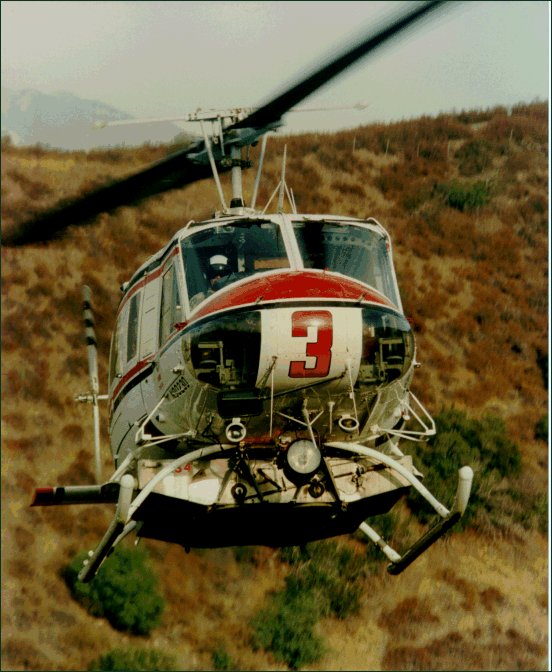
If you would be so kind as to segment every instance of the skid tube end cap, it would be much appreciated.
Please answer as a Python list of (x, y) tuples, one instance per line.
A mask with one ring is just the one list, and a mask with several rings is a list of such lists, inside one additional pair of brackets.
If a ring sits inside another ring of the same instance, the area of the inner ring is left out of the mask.
[(47, 506), (55, 504), (55, 488), (51, 487), (43, 487), (41, 488), (36, 488), (33, 495), (33, 498), (30, 505), (31, 507), (38, 506)]
[(464, 466), (459, 469), (457, 491), (453, 510), (458, 512), (463, 515), (467, 507), (471, 491), (473, 481), (474, 473), (472, 468), (468, 466)]

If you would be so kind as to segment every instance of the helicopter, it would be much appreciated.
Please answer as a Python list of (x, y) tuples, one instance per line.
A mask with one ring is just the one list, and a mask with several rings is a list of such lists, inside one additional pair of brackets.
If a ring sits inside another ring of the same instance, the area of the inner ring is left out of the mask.
[[(417, 363), (415, 339), (401, 302), (389, 234), (376, 218), (361, 219), (339, 215), (298, 213), (292, 191), (286, 186), (284, 159), (275, 213), (256, 208), (267, 134), (282, 125), (282, 116), (329, 80), (445, 3), (434, 1), (417, 4), (257, 109), (195, 112), (189, 119), (199, 122), (204, 137), (139, 172), (40, 215), (3, 236), (3, 245), (23, 245), (55, 240), (69, 225), (87, 224), (100, 214), (212, 176), (217, 187), (221, 207), (210, 219), (188, 222), (163, 248), (144, 262), (123, 285), (111, 342), (107, 395), (100, 393), (91, 291), (82, 288), (90, 391), (75, 398), (93, 407), (96, 484), (37, 488), (32, 506), (114, 503), (115, 512), (107, 531), (83, 564), (78, 579), (90, 582), (115, 547), (129, 534), (178, 544), (187, 549), (244, 545), (291, 546), (361, 530), (389, 558), (388, 572), (398, 575), (458, 521), (467, 507), (474, 472), (468, 465), (460, 468), (455, 499), (449, 510), (422, 484), (422, 475), (399, 446), (401, 440), (423, 441), (437, 432), (432, 417), (410, 389)], [(413, 488), (439, 515), (441, 519), (401, 555), (365, 521), (388, 511)], [(106, 482), (101, 475), (99, 404), (107, 400), (114, 471)], [(252, 196), (246, 206), (241, 171), (250, 167), (249, 148), (263, 140)], [(230, 171), (232, 197), (227, 205), (219, 176)], [(283, 211), (286, 195), (292, 212)]]

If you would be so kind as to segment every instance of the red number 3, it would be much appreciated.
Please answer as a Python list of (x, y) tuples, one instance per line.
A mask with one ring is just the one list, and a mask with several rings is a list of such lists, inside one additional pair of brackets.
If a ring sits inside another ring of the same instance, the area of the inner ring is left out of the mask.
[(306, 367), (306, 361), (290, 361), (289, 378), (309, 378), (324, 377), (328, 375), (331, 363), (331, 349), (333, 342), (333, 332), (332, 315), (329, 311), (322, 310), (318, 311), (297, 311), (292, 314), (292, 337), (308, 337), (308, 327), (316, 327), (316, 340), (306, 343), (306, 356), (315, 358), (314, 366)]

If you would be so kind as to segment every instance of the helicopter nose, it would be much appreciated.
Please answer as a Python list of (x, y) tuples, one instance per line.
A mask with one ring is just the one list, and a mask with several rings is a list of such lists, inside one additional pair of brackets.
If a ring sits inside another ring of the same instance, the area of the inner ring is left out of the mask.
[(353, 387), (356, 383), (372, 386), (383, 386), (405, 375), (412, 365), (414, 358), (414, 338), (409, 324), (404, 316), (383, 306), (375, 306), (363, 308), (338, 306), (319, 308), (311, 305), (307, 307), (281, 308), (263, 311), (261, 315), (262, 332), (258, 374), (256, 387), (270, 387), (276, 392), (288, 391), (309, 385), (332, 381), (336, 391)]
[(263, 311), (261, 316), (262, 334), (258, 373), (256, 385), (269, 387), (277, 392), (294, 389), (335, 379), (345, 386), (350, 386), (350, 380), (357, 380), (362, 352), (362, 318), (360, 309), (349, 307), (324, 307), (309, 306), (294, 308), (279, 308)]
[(357, 383), (380, 386), (403, 376), (412, 364), (414, 356), (414, 340), (408, 321), (381, 293), (356, 281), (333, 274), (309, 271), (295, 272), (285, 271), (268, 277), (258, 277), (229, 287), (216, 294), (195, 314), (187, 332), (185, 353), (197, 378), (219, 389), (271, 390), (275, 392), (290, 391), (331, 381), (336, 391), (349, 389)]

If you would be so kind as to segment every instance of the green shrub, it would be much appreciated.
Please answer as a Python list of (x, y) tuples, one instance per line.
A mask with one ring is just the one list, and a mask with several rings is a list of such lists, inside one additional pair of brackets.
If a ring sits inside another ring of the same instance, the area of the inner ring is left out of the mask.
[(490, 144), (487, 140), (474, 139), (462, 145), (455, 154), (455, 158), (459, 160), (459, 171), (461, 175), (470, 176), (481, 173), (492, 165), (493, 152)]
[(322, 618), (332, 616), (342, 619), (359, 610), (362, 586), (359, 581), (365, 573), (366, 567), (364, 558), (349, 548), (334, 541), (321, 541), (307, 544), (303, 547), (289, 547), (281, 549), (280, 557), (290, 565), (290, 572), (286, 578), (284, 589), (273, 594), (267, 607), (258, 613), (252, 622), (254, 645), (270, 651), (276, 659), (284, 662), (294, 669), (318, 660), (324, 653), (323, 643), (315, 632), (316, 623)]
[(219, 647), (212, 652), (212, 661), (214, 670), (237, 670), (238, 667), (231, 658), (227, 652), (223, 647)]
[[(521, 455), (516, 444), (508, 438), (506, 428), (501, 418), (487, 416), (480, 420), (470, 419), (464, 412), (453, 409), (443, 410), (435, 419), (437, 432), (426, 444), (411, 445), (417, 467), (426, 475), (425, 484), (436, 497), (447, 506), (451, 506), (451, 486), (456, 483), (459, 468), (464, 465), (470, 465), (474, 471), (474, 480), (469, 505), (459, 524), (460, 529), (475, 524), (476, 519), (486, 518), (492, 525), (500, 527), (515, 518), (512, 498), (504, 485), (509, 477), (517, 476), (521, 469)], [(417, 492), (411, 492), (408, 499), (410, 505), (425, 523), (434, 517), (434, 511)]]
[(436, 188), (437, 192), (442, 194), (447, 205), (461, 212), (474, 210), (485, 205), (489, 202), (491, 195), (489, 186), (484, 182), (478, 181), (471, 184), (464, 184), (456, 182), (445, 184), (439, 184)]
[(296, 669), (317, 661), (324, 654), (324, 647), (322, 639), (314, 631), (315, 626), (321, 614), (317, 603), (307, 594), (290, 594), (285, 590), (274, 594), (268, 607), (260, 611), (252, 621), (253, 635), (253, 646), (262, 648), (271, 652), (276, 660), (283, 662), (292, 669)]
[(125, 671), (154, 671), (175, 670), (177, 669), (174, 657), (155, 649), (126, 648), (128, 649), (115, 649), (103, 655), (88, 668), (93, 671), (106, 672), (110, 671), (114, 672)]
[(547, 535), (549, 528), (549, 508), (548, 493), (538, 493), (531, 496), (531, 505), (529, 509), (528, 520), (526, 527), (536, 528), (542, 535)]
[(536, 493), (532, 492), (530, 493), (521, 491), (515, 488), (511, 488), (506, 491), (510, 505), (512, 519), (527, 529), (535, 529), (545, 536), (548, 531), (548, 497), (546, 492)]
[(317, 604), (322, 616), (336, 616), (341, 619), (359, 610), (361, 591), (360, 578), (364, 575), (365, 569), (364, 559), (349, 548), (334, 541), (322, 541), (308, 544), (303, 551), (295, 554), (286, 551), (284, 555), (292, 566), (292, 571), (286, 578), (286, 594), (291, 597), (309, 594)]
[(128, 549), (117, 547), (112, 555), (105, 562), (97, 576), (88, 583), (78, 582), (78, 575), (86, 554), (80, 554), (68, 566), (64, 572), (64, 577), (75, 599), (81, 603), (91, 614), (106, 618), (114, 628), (140, 635), (146, 635), (159, 624), (164, 607), (164, 600), (157, 589), (157, 580), (148, 565), (145, 553), (136, 549)]
[(548, 441), (548, 416), (545, 415), (539, 419), (539, 420), (536, 424), (534, 433), (535, 439), (544, 441)]

